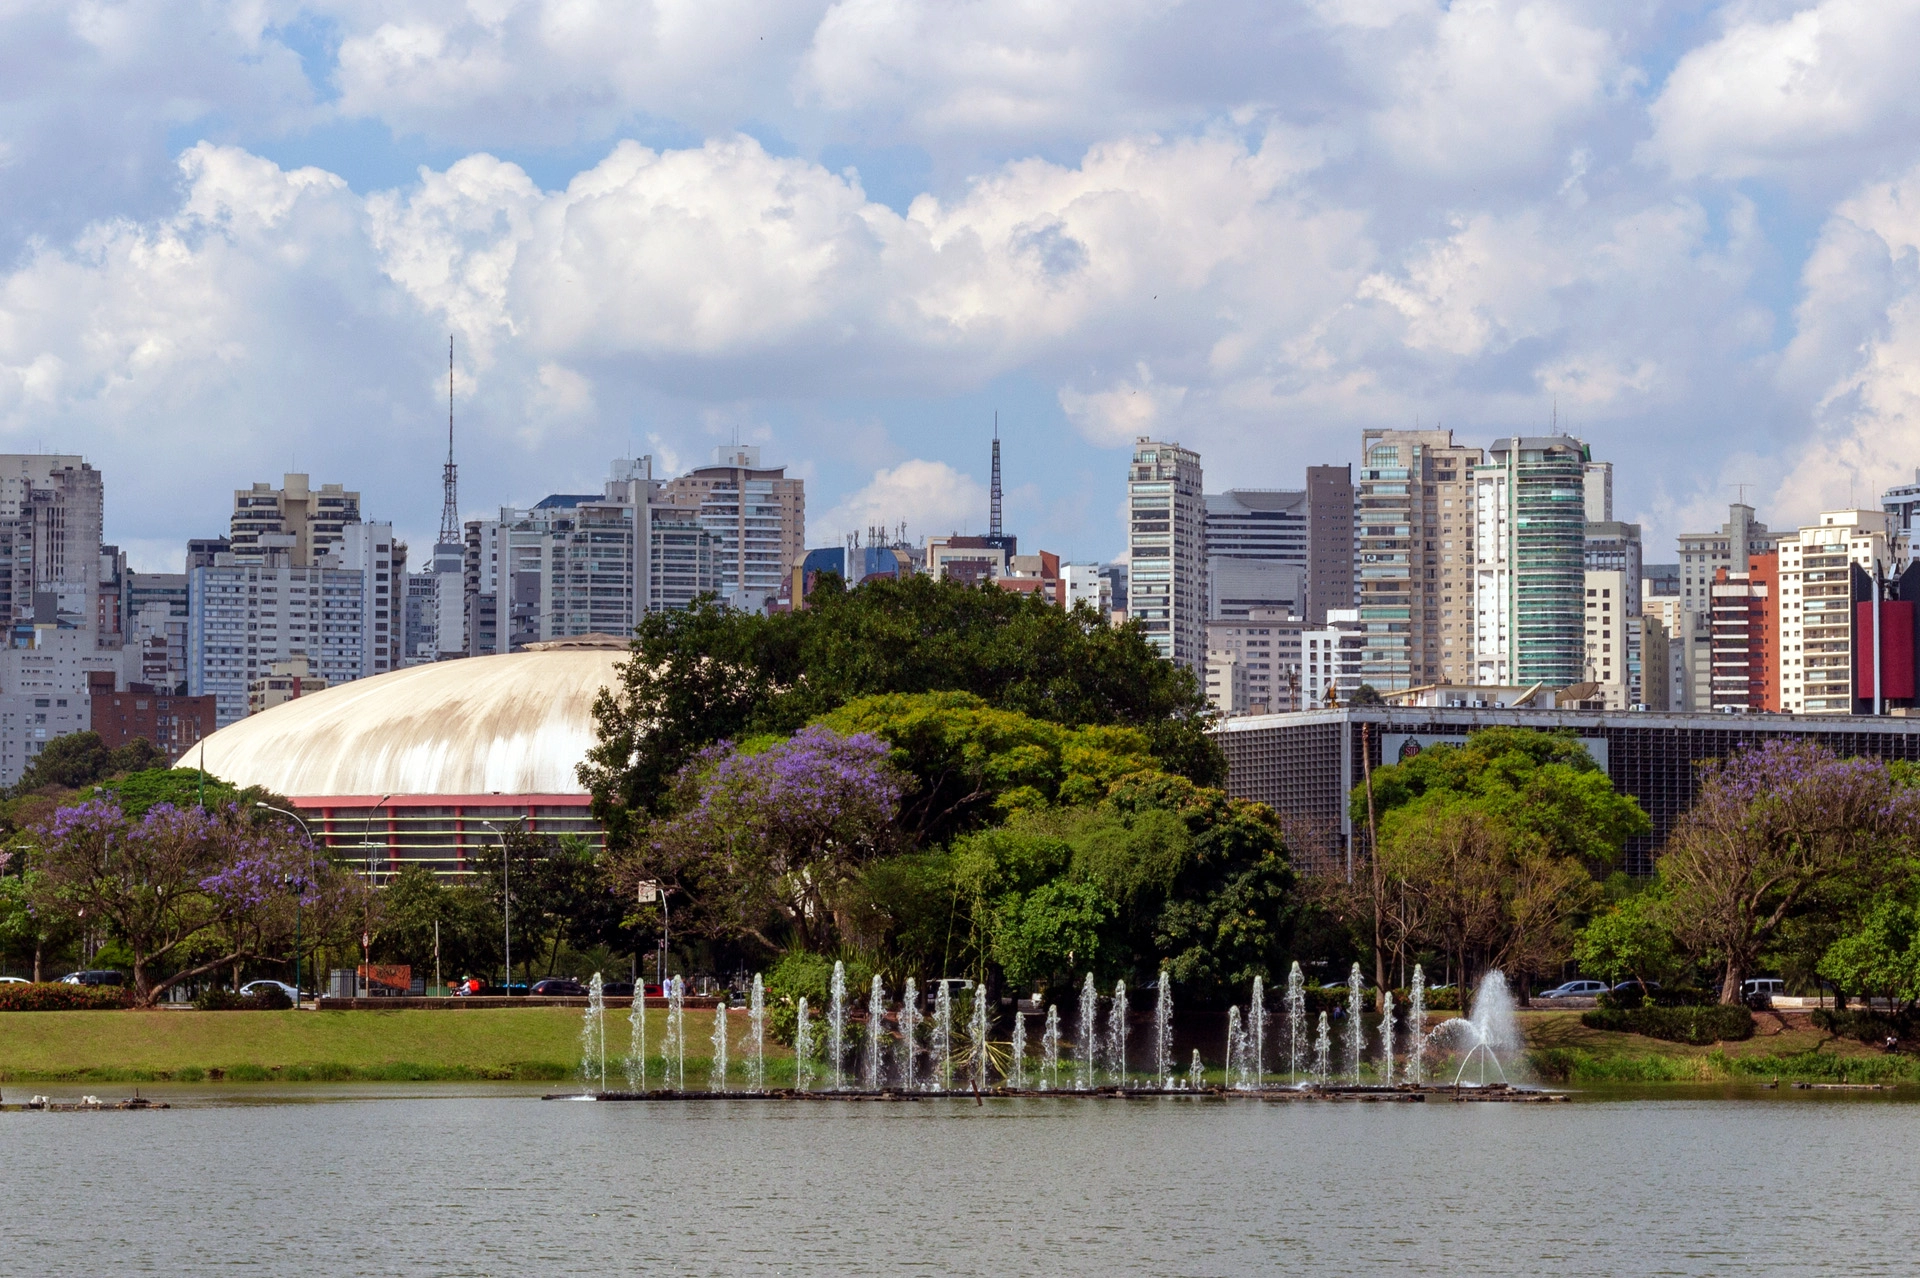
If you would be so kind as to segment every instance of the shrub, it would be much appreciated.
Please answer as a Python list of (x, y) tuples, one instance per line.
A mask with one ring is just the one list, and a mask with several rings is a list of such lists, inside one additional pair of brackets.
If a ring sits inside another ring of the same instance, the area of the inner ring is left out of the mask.
[[(832, 968), (835, 960), (828, 956), (802, 951), (793, 951), (783, 956), (766, 975), (764, 984), (768, 1027), (777, 1042), (789, 1046), (793, 1044), (797, 1023), (797, 1004), (803, 995), (808, 1001), (810, 1017), (814, 1021), (816, 1044), (823, 1032), (822, 1021), (829, 1007)], [(867, 962), (857, 957), (846, 959), (845, 984), (848, 1008), (865, 1008), (873, 970)], [(897, 1002), (901, 992), (899, 988), (889, 988), (890, 1001)]]
[(1913, 1018), (1910, 1012), (1891, 1017), (1881, 1013), (1864, 1010), (1843, 1010), (1818, 1009), (1813, 1012), (1810, 1019), (1816, 1027), (1836, 1036), (1866, 1043), (1881, 1044), (1889, 1034), (1903, 1039), (1912, 1030)]
[(271, 988), (252, 995), (241, 995), (223, 986), (213, 985), (202, 989), (193, 1000), (193, 1007), (201, 1011), (251, 1010), (288, 1010), (293, 1006), (285, 992)]
[(48, 1011), (121, 1009), (131, 1006), (131, 992), (123, 987), (72, 985), (50, 982), (20, 985), (12, 984), (0, 985), (0, 1011)]
[(1711, 1005), (1702, 1007), (1643, 1007), (1634, 1009), (1604, 1008), (1582, 1013), (1582, 1024), (1589, 1028), (1629, 1033), (1697, 1046), (1749, 1039), (1755, 1031), (1751, 1014), (1744, 1006)]
[(1698, 1007), (1711, 1005), (1717, 1001), (1711, 992), (1697, 987), (1679, 986), (1649, 990), (1643, 993), (1636, 985), (1615, 993), (1610, 991), (1596, 996), (1596, 1005), (1600, 1008), (1632, 1009), (1648, 1005), (1659, 1008)]

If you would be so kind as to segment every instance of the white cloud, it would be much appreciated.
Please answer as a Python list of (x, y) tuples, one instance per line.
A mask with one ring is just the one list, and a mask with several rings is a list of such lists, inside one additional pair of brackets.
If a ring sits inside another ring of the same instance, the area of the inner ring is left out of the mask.
[(942, 462), (913, 458), (890, 468), (878, 469), (869, 483), (842, 498), (833, 508), (808, 520), (808, 542), (814, 545), (839, 545), (846, 535), (876, 527), (894, 529), (904, 521), (910, 538), (956, 531), (984, 531), (988, 509), (988, 494), (982, 483)]
[(1912, 91), (1911, 52), (1920, 40), (1920, 0), (1825, 0), (1776, 19), (1762, 10), (1747, 17), (1730, 5), (1731, 20), (1719, 38), (1688, 51), (1675, 67), (1650, 111), (1655, 130), (1647, 150), (1684, 178), (1708, 175), (1729, 180), (1763, 173), (1794, 179), (1809, 169), (1830, 173), (1837, 159), (1856, 163), (1861, 150), (1908, 151), (1920, 108)]
[(1147, 364), (1140, 363), (1133, 378), (1123, 379), (1108, 389), (1087, 393), (1065, 385), (1058, 393), (1059, 403), (1071, 423), (1091, 442), (1105, 446), (1123, 446), (1142, 436), (1153, 436), (1175, 419), (1188, 390), (1184, 386), (1157, 385)]

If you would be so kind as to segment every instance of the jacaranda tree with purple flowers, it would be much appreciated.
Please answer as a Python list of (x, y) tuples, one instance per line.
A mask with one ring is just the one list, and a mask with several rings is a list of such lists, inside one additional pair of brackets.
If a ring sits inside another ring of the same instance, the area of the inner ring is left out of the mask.
[(1874, 873), (1882, 863), (1909, 850), (1920, 831), (1920, 793), (1897, 784), (1884, 763), (1869, 759), (1842, 759), (1815, 745), (1772, 741), (1735, 755), (1706, 774), (1696, 804), (1676, 826), (1658, 869), (1669, 894), (1669, 921), (1678, 939), (1697, 955), (1722, 967), (1721, 1002), (1739, 1002), (1742, 982), (1757, 970), (1762, 955), (1817, 891), (1827, 884)]
[(835, 938), (842, 895), (861, 865), (889, 848), (904, 785), (885, 742), (865, 732), (845, 735), (815, 724), (768, 748), (750, 751), (725, 741), (704, 751), (676, 775), (674, 815), (651, 822), (636, 845), (615, 859), (612, 874), (619, 891), (630, 896), (635, 883), (657, 879), (672, 891), (675, 925), (712, 939), (750, 942), (772, 953), (796, 946), (816, 950), (828, 949)]
[(297, 831), (278, 824), (255, 824), (237, 807), (208, 810), (157, 804), (136, 820), (111, 801), (97, 799), (60, 809), (32, 831), (38, 846), (34, 859), (43, 876), (43, 904), (103, 923), (131, 952), (135, 1001), (149, 1006), (172, 985), (251, 959), (280, 958), (293, 929), (296, 891), (317, 935), (357, 892), (359, 885), (321, 858)]

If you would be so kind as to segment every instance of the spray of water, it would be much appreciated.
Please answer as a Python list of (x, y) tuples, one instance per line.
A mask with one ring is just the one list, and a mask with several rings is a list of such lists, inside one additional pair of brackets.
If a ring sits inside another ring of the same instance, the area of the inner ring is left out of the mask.
[(1288, 1028), (1289, 1082), (1297, 1084), (1307, 1059), (1306, 1022), (1306, 1001), (1303, 975), (1298, 962), (1293, 962), (1289, 973), (1286, 999)]
[(1327, 1013), (1321, 1012), (1318, 1019), (1317, 1033), (1314, 1047), (1313, 1070), (1313, 1079), (1316, 1084), (1324, 1085), (1329, 1081), (1331, 1062), (1331, 1044), (1329, 1022)]
[(670, 1091), (681, 1092), (685, 1090), (684, 1064), (685, 1053), (684, 978), (675, 975), (667, 982), (668, 1002), (666, 1030), (663, 1040), (663, 1085)]
[(1348, 983), (1348, 1001), (1344, 1040), (1346, 1060), (1346, 1072), (1351, 1082), (1356, 1085), (1360, 1082), (1361, 1059), (1365, 1042), (1363, 1018), (1364, 1006), (1364, 982), (1359, 964), (1355, 962), (1352, 966)]
[(1127, 1081), (1128, 999), (1127, 987), (1123, 979), (1115, 983), (1108, 1020), (1107, 1048), (1108, 1066), (1115, 1083), (1124, 1087)]
[(715, 1092), (728, 1091), (729, 1048), (728, 1001), (724, 992), (719, 998), (714, 1010), (711, 1040), (713, 1047), (709, 1084), (709, 1090)]
[(972, 988), (971, 1013), (969, 1017), (967, 1058), (975, 1090), (984, 1091), (990, 1087), (990, 1067), (989, 1044), (991, 1018), (988, 1006), (988, 992), (984, 982), (976, 982)]
[(846, 1009), (845, 971), (843, 962), (836, 960), (832, 973), (828, 1019), (828, 1048), (831, 1088), (835, 1091), (844, 1090)]
[(590, 982), (581, 1036), (582, 1056), (580, 1071), (583, 1083), (589, 1090), (605, 1092), (606, 1076), (604, 1010), (604, 988), (601, 974), (596, 971)]
[(1197, 1091), (1202, 1090), (1205, 1085), (1205, 1072), (1199, 1050), (1195, 1049), (1192, 1054), (1187, 1076), (1187, 1082), (1190, 1089)]
[(751, 986), (749, 1012), (749, 1045), (751, 1054), (748, 1063), (748, 1087), (751, 1092), (758, 1093), (765, 1091), (765, 1012), (763, 980), (761, 974), (755, 973)]
[(881, 977), (877, 974), (872, 977), (868, 999), (864, 1069), (864, 1085), (868, 1091), (878, 1092), (884, 1081), (885, 1030), (884, 1025), (886, 1007), (885, 992)]
[(1098, 1016), (1098, 997), (1092, 973), (1088, 973), (1085, 978), (1080, 997), (1077, 1033), (1076, 1087), (1080, 1090), (1089, 1090), (1096, 1085), (1096, 1052), (1099, 1039), (1097, 1024)]
[(1158, 976), (1155, 1016), (1155, 1086), (1170, 1089), (1173, 1085), (1172, 1037), (1173, 1005), (1170, 973), (1163, 967)]
[(626, 1079), (628, 1090), (635, 1093), (644, 1092), (646, 1087), (646, 1023), (644, 985), (637, 985), (630, 1006), (630, 1046), (625, 1062)]
[(1006, 1081), (1007, 1086), (1013, 1091), (1025, 1091), (1027, 1086), (1025, 1013), (1019, 1010), (1016, 1005), (1013, 1021), (1009, 1066)]
[(807, 997), (803, 996), (798, 1000), (795, 1039), (795, 1090), (803, 1092), (809, 1090), (812, 1081), (813, 1037), (810, 1008)]
[(952, 1010), (949, 980), (940, 980), (936, 989), (934, 1018), (930, 1044), (933, 1074), (931, 1085), (933, 1091), (951, 1091), (953, 1070), (952, 1033)]
[(1380, 1082), (1386, 1086), (1393, 1086), (1395, 1081), (1395, 1034), (1394, 1017), (1395, 1005), (1392, 991), (1384, 993), (1384, 1010), (1380, 1029), (1381, 1051)]
[(918, 988), (913, 977), (906, 979), (899, 1019), (899, 1039), (896, 1050), (898, 1074), (902, 1088), (911, 1092), (918, 1087), (917, 1064), (917, 1037), (920, 1012)]
[(1248, 1018), (1248, 1051), (1250, 1074), (1248, 1085), (1256, 1089), (1264, 1085), (1264, 1058), (1266, 1029), (1268, 1017), (1264, 1001), (1264, 986), (1262, 977), (1256, 975), (1253, 979)]
[(1242, 1017), (1238, 1004), (1229, 1008), (1226, 1048), (1225, 1079), (1227, 1086), (1238, 1089), (1247, 1086), (1246, 1048)]
[(1446, 1020), (1432, 1032), (1429, 1040), (1451, 1039), (1465, 1049), (1455, 1077), (1455, 1086), (1467, 1081), (1469, 1073), (1474, 1074), (1473, 1082), (1508, 1081), (1503, 1059), (1512, 1060), (1522, 1048), (1513, 998), (1502, 971), (1492, 970), (1484, 976), (1474, 996), (1471, 1016)]
[(1040, 1089), (1045, 1090), (1057, 1090), (1059, 1085), (1059, 1052), (1061, 1036), (1057, 1006), (1049, 1004), (1041, 1042), (1042, 1056)]
[(1407, 1068), (1407, 1080), (1417, 1085), (1425, 1082), (1426, 1014), (1425, 996), (1426, 992), (1424, 974), (1421, 966), (1416, 963), (1412, 976), (1409, 1007), (1406, 1017), (1409, 1054)]

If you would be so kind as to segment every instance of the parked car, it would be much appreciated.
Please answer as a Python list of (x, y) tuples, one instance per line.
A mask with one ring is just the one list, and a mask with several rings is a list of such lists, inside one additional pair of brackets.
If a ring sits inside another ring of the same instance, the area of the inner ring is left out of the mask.
[(588, 992), (585, 986), (575, 980), (567, 978), (547, 978), (535, 983), (532, 987), (530, 993), (537, 996), (585, 997)]
[(1584, 998), (1596, 997), (1610, 988), (1602, 981), (1581, 979), (1570, 981), (1534, 996), (1541, 999)]
[(24, 978), (10, 976), (0, 976), (0, 984), (29, 984), (32, 983)]
[(1751, 1006), (1764, 1008), (1771, 1005), (1771, 1000), (1776, 996), (1784, 996), (1785, 992), (1784, 980), (1777, 978), (1754, 978), (1743, 981), (1742, 987), (1743, 1001)]
[(121, 986), (125, 984), (124, 973), (112, 970), (83, 970), (70, 973), (60, 978), (60, 983), (93, 986)]
[(239, 992), (243, 996), (253, 996), (271, 989), (278, 990), (296, 1004), (306, 998), (311, 998), (312, 994), (302, 994), (290, 985), (273, 979), (259, 979), (243, 985)]
[(1611, 987), (1611, 993), (1618, 995), (1633, 992), (1639, 992), (1643, 990), (1649, 992), (1658, 990), (1662, 987), (1659, 981), (1650, 980), (1643, 983), (1636, 980), (1626, 980), (1618, 983)]
[(635, 988), (634, 984), (630, 982), (616, 982), (603, 985), (603, 995), (610, 997), (630, 997), (634, 994)]

